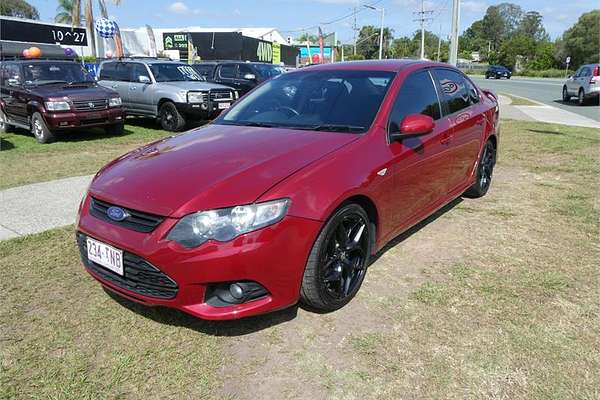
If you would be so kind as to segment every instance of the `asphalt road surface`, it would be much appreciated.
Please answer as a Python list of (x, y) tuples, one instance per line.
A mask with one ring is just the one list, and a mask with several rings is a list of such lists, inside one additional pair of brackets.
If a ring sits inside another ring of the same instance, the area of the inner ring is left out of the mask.
[(597, 102), (592, 102), (585, 106), (579, 106), (574, 99), (567, 103), (562, 103), (562, 87), (565, 80), (553, 79), (539, 79), (514, 77), (509, 80), (505, 79), (498, 80), (492, 79), (487, 80), (483, 77), (475, 76), (470, 77), (482, 88), (490, 89), (497, 93), (505, 93), (525, 97), (549, 105), (561, 108), (566, 110), (600, 122), (600, 107)]

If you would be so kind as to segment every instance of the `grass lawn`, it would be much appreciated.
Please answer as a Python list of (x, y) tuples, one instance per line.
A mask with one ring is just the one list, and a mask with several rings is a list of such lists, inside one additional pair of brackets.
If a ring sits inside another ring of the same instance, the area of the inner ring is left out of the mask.
[(401, 398), (434, 399), (600, 399), (600, 130), (529, 122), (504, 121), (501, 129), (500, 154), (491, 190), (484, 199), (456, 201), (413, 230), (394, 241), (374, 262), (358, 295), (346, 308), (332, 314), (315, 314), (299, 309), (231, 323), (207, 323), (170, 310), (133, 305), (107, 295), (80, 266), (72, 226), (0, 243), (0, 269), (5, 272), (0, 284), (0, 398), (94, 399), (99, 398), (301, 398), (366, 399)]
[(511, 105), (518, 106), (539, 106), (539, 104), (531, 101), (526, 98), (505, 93), (501, 93), (502, 95), (511, 99)]
[(160, 129), (158, 124), (149, 119), (128, 119), (123, 136), (109, 136), (99, 129), (61, 134), (56, 142), (49, 144), (39, 144), (30, 133), (24, 130), (19, 130), (14, 133), (2, 134), (2, 149), (0, 153), (0, 170), (2, 174), (0, 178), (0, 190), (5, 188), (66, 177), (91, 174), (96, 172), (99, 168), (111, 160), (126, 152), (146, 143), (168, 136), (170, 133)]

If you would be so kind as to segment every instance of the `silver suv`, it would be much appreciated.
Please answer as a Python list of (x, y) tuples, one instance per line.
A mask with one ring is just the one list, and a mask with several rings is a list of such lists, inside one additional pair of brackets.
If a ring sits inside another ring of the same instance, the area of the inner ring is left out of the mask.
[(127, 115), (146, 116), (158, 118), (163, 128), (169, 131), (178, 131), (185, 127), (188, 119), (207, 120), (216, 117), (223, 109), (227, 109), (238, 97), (237, 91), (227, 86), (207, 82), (191, 67), (187, 64), (174, 61), (158, 59), (121, 59), (101, 62), (98, 72), (98, 83), (103, 86), (117, 91), (120, 95)]
[(600, 94), (600, 64), (587, 64), (580, 67), (575, 74), (569, 77), (563, 86), (562, 91), (562, 97), (565, 102), (569, 101), (572, 96), (576, 96), (578, 100), (579, 105), (583, 105), (591, 98), (597, 98)]

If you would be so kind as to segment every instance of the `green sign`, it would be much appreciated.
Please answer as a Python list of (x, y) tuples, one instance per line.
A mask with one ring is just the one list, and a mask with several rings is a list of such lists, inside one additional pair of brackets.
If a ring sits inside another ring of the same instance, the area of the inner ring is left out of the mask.
[(273, 43), (272, 46), (272, 63), (275, 64), (279, 65), (281, 61), (281, 47), (279, 43)]
[(167, 50), (188, 50), (188, 44), (187, 35), (183, 34), (163, 33), (164, 49)]

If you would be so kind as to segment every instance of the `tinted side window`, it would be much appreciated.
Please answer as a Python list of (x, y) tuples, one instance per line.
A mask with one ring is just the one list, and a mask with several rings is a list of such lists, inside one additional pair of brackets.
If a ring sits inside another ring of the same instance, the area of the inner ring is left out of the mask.
[(219, 74), (221, 78), (231, 78), (231, 79), (235, 78), (235, 73), (236, 65), (234, 64), (225, 64), (220, 67), (220, 70)]
[(212, 65), (208, 65), (196, 64), (198, 65), (194, 65), (194, 68), (197, 73), (201, 76), (207, 78), (212, 78), (214, 66)]
[(471, 104), (475, 104), (479, 102), (480, 101), (479, 94), (479, 93), (475, 86), (467, 79), (465, 79), (468, 91)]
[(238, 76), (240, 79), (244, 79), (244, 76), (247, 74), (255, 74), (253, 70), (247, 65), (243, 64), (240, 64), (238, 67)]
[(131, 68), (132, 72), (131, 80), (135, 82), (138, 82), (140, 76), (144, 76), (149, 77), (149, 74), (145, 65), (138, 63), (133, 63), (135, 64), (131, 64)]
[(133, 63), (118, 63), (117, 66), (117, 80), (122, 81), (131, 81), (131, 77), (133, 76), (133, 69), (135, 64)]
[(462, 110), (470, 105), (470, 98), (466, 82), (463, 76), (459, 73), (451, 70), (443, 69), (434, 69), (434, 75), (442, 91), (443, 97), (443, 101), (446, 105), (449, 114)]
[(401, 122), (404, 117), (410, 114), (422, 114), (430, 116), (435, 120), (441, 118), (440, 108), (437, 93), (430, 76), (429, 72), (425, 71), (410, 74), (404, 81), (395, 100), (392, 110), (390, 120), (390, 131), (398, 131)]
[(115, 80), (116, 72), (116, 63), (104, 63), (101, 68), (99, 76), (99, 80)]
[(11, 79), (17, 79), (20, 83), (22, 80), (20, 69), (18, 65), (16, 64), (5, 64), (4, 67), (2, 74), (2, 78), (3, 84), (7, 84), (6, 80)]
[(587, 76), (591, 76), (591, 69), (588, 67), (584, 67), (582, 74), (582, 76), (587, 77)]

